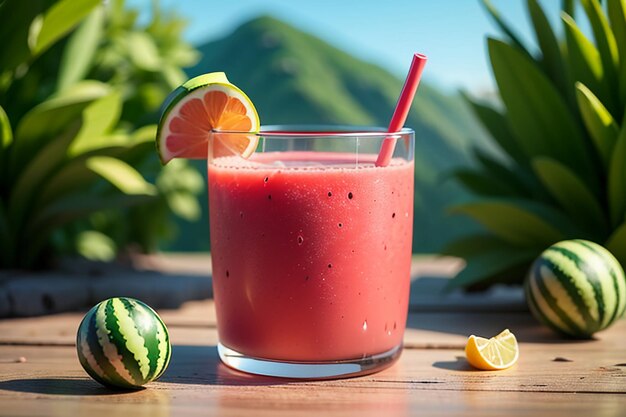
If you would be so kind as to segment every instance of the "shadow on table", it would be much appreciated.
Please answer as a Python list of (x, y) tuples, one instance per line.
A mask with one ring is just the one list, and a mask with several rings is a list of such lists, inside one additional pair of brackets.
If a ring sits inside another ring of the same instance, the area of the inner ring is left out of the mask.
[(88, 379), (54, 378), (29, 378), (25, 379), (17, 379), (4, 381), (0, 381), (0, 390), (5, 390), (18, 392), (53, 395), (68, 395), (91, 396), (102, 396), (136, 392), (137, 390), (132, 391), (126, 390), (114, 390), (107, 388), (92, 380)]
[[(174, 345), (171, 360), (166, 373), (157, 381), (166, 383), (230, 386), (256, 386), (283, 385), (292, 380), (251, 375), (239, 372), (224, 365), (219, 359), (216, 346), (198, 346)], [(90, 379), (84, 378), (48, 378), (31, 378), (0, 381), (0, 390), (51, 395), (94, 396), (129, 394), (145, 390), (141, 388), (137, 390), (128, 390), (107, 388)]]
[(218, 355), (216, 346), (202, 346), (174, 345), (172, 353), (172, 358), (167, 370), (158, 381), (181, 384), (198, 384), (228, 386), (255, 386), (284, 385), (292, 380), (253, 375), (240, 372), (228, 367), (221, 362)]
[(432, 364), (433, 367), (448, 370), (458, 371), (479, 372), (469, 364), (464, 356), (456, 356), (455, 361), (437, 361)]

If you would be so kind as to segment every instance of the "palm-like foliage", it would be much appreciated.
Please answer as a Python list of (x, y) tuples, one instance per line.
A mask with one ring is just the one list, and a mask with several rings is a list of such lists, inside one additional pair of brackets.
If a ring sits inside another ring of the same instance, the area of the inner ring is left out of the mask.
[[(181, 66), (190, 64), (194, 58), (189, 47), (181, 41), (180, 21), (176, 19), (153, 20), (148, 29), (136, 26), (134, 12), (125, 10), (123, 0), (114, 0), (105, 8), (100, 0), (5, 0), (0, 2), (0, 31), (3, 41), (0, 47), (0, 267), (34, 267), (46, 264), (62, 251), (76, 251), (95, 258), (109, 258), (128, 244), (137, 244), (144, 249), (153, 249), (157, 237), (166, 232), (170, 207), (183, 217), (197, 216), (198, 206), (193, 196), (202, 185), (197, 173), (191, 172), (183, 164), (161, 171), (154, 150), (155, 126), (145, 116), (155, 112), (165, 96), (183, 77)], [(137, 62), (149, 60), (168, 63), (152, 68), (138, 67)], [(168, 174), (193, 178), (185, 184), (168, 178)], [(142, 33), (143, 45), (133, 44), (131, 33)], [(188, 51), (186, 56), (171, 57), (172, 50)], [(155, 48), (135, 50), (150, 41)], [(129, 54), (144, 54), (134, 61)], [(117, 52), (119, 60), (109, 62)]]
[[(561, 14), (562, 37), (555, 33), (537, 0), (527, 0), (527, 8), (535, 31), (539, 52), (532, 53), (488, 1), (484, 0), (487, 11), (502, 30), (505, 39), (488, 39), (489, 56), (502, 103), (500, 108), (467, 98), (481, 122), (502, 151), (501, 155), (495, 156), (475, 151), (479, 168), (457, 171), (454, 176), (477, 197), (471, 201), (451, 208), (451, 213), (468, 215), (484, 226), (484, 234), (468, 236), (449, 245), (445, 253), (465, 258), (468, 266), (453, 280), (452, 286), (483, 287), (496, 282), (521, 283), (529, 264), (546, 247), (562, 239), (583, 238), (603, 244), (626, 266), (626, 0), (608, 0), (604, 6), (597, 0), (564, 1)], [(582, 30), (572, 14), (580, 2), (592, 29), (592, 40)]]

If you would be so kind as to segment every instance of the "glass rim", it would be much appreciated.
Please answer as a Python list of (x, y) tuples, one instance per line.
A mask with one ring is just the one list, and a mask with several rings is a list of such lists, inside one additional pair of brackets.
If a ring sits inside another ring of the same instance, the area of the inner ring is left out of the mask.
[(388, 132), (386, 128), (375, 126), (328, 125), (321, 124), (319, 125), (312, 124), (310, 125), (265, 125), (261, 126), (260, 131), (255, 133), (251, 132), (220, 130), (214, 130), (213, 133), (218, 134), (239, 134), (254, 135), (266, 138), (321, 137), (387, 137), (399, 137), (405, 135), (411, 135), (415, 133), (413, 129), (404, 127), (399, 131), (395, 132)]

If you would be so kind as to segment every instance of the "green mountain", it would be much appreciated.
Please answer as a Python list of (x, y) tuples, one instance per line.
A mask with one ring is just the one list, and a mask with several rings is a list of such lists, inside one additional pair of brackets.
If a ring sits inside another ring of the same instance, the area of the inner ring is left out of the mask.
[[(387, 126), (404, 81), (379, 66), (360, 60), (314, 36), (269, 16), (262, 16), (245, 23), (227, 37), (198, 46), (203, 58), (196, 66), (188, 70), (189, 77), (208, 72), (224, 71), (232, 82), (244, 90), (254, 103), (264, 124), (341, 124)], [(468, 164), (470, 146), (485, 136), (458, 95), (446, 95), (422, 81), (406, 125), (416, 130), (416, 195), (414, 237), (414, 252), (436, 252), (446, 240), (471, 226), (461, 220), (447, 218), (443, 209), (447, 205), (464, 197), (459, 188), (444, 181), (445, 173), (456, 166)], [(187, 225), (181, 235), (186, 238), (174, 244), (176, 250), (208, 249), (207, 229)], [(204, 164), (198, 164), (200, 170), (206, 171)]]

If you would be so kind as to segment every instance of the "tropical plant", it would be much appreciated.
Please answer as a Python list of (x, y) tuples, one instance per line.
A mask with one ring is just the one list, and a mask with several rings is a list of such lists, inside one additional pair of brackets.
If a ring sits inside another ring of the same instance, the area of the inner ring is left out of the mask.
[[(122, 126), (135, 128), (150, 124), (142, 130), (147, 137), (154, 138), (161, 105), (169, 93), (188, 78), (182, 68), (195, 64), (199, 58), (199, 53), (181, 37), (186, 22), (170, 11), (164, 11), (156, 0), (152, 1), (150, 20), (141, 24), (138, 10), (127, 7), (124, 0), (112, 0), (103, 17), (93, 15), (89, 18), (101, 26), (99, 40), (92, 59), (85, 64), (86, 74), (84, 78), (101, 80), (121, 91), (125, 101), (119, 121)], [(187, 221), (198, 220), (201, 211), (198, 196), (204, 186), (202, 176), (185, 160), (178, 160), (171, 166), (162, 167), (152, 146), (147, 146), (130, 162), (150, 181), (156, 186), (157, 197), (148, 203), (134, 206), (122, 212), (118, 210), (109, 210), (106, 216), (100, 214), (90, 219), (91, 227), (111, 237), (117, 247), (134, 247), (144, 252), (153, 252), (166, 240), (174, 238), (178, 232), (174, 216)], [(93, 31), (92, 22), (84, 21), (78, 30), (87, 34)], [(85, 38), (81, 32), (71, 36), (79, 43)]]
[[(530, 263), (547, 247), (561, 239), (580, 238), (596, 241), (606, 247), (626, 266), (626, 0), (606, 0), (605, 8), (598, 0), (563, 1), (561, 15), (562, 35), (557, 35), (537, 0), (527, 0), (527, 6), (539, 49), (538, 54), (529, 49), (488, 0), (483, 0), (486, 10), (503, 32), (504, 39), (488, 38), (488, 50), (501, 101), (501, 107), (467, 98), (476, 115), (502, 152), (498, 156), (475, 151), (479, 168), (456, 171), (455, 178), (476, 196), (471, 201), (449, 208), (452, 213), (470, 216), (483, 226), (484, 232), (467, 236), (448, 245), (445, 253), (465, 258), (467, 266), (452, 281), (452, 286), (485, 287), (497, 282), (521, 283)], [(573, 11), (581, 5), (593, 36), (593, 41), (581, 28), (582, 15), (575, 20)]]
[[(3, 38), (0, 55), (0, 267), (36, 267), (46, 265), (60, 253), (76, 251), (92, 258), (109, 259), (126, 246), (135, 243), (144, 250), (153, 249), (158, 236), (168, 233), (168, 209), (190, 218), (197, 216), (198, 204), (192, 196), (200, 190), (199, 175), (180, 164), (160, 173), (153, 146), (155, 128), (148, 116), (156, 111), (162, 99), (182, 77), (180, 66), (190, 64), (191, 54), (176, 60), (169, 53), (180, 46), (180, 20), (158, 16), (148, 25), (152, 32), (135, 24), (136, 12), (125, 11), (123, 1), (112, 1), (107, 7), (99, 0), (36, 0), (32, 1), (0, 0), (0, 34)], [(137, 62), (145, 59), (166, 60), (169, 64), (150, 69), (138, 68)], [(144, 30), (150, 40), (137, 45), (128, 32)], [(152, 58), (146, 58), (145, 44), (153, 41)], [(184, 184), (171, 178), (172, 174), (193, 179)], [(110, 61), (116, 50), (119, 54), (117, 61)], [(130, 54), (139, 54), (142, 58), (130, 59)]]

